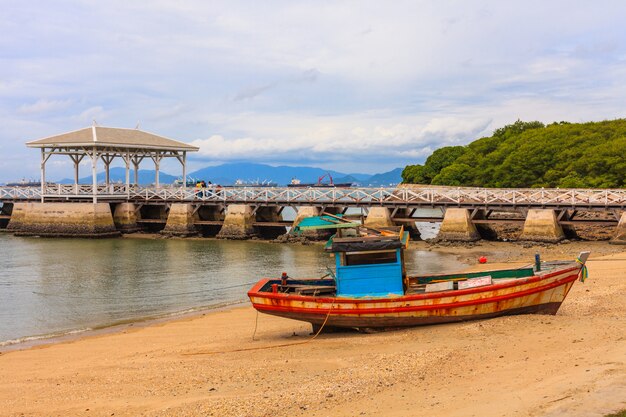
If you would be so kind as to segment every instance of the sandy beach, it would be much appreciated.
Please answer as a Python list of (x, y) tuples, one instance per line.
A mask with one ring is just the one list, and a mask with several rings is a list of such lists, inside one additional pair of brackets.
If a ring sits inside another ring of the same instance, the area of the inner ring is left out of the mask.
[[(90, 335), (73, 340), (0, 353), (0, 415), (13, 416), (412, 416), (602, 416), (626, 407), (626, 248), (601, 242), (583, 242), (546, 246), (483, 242), (469, 247), (428, 245), (419, 241), (414, 248), (456, 253), (474, 269), (527, 264), (538, 251), (546, 259), (572, 259), (584, 247), (594, 251), (588, 264), (591, 277), (584, 283), (576, 283), (556, 316), (526, 315), (455, 324), (422, 327), (374, 334), (347, 333), (325, 334), (311, 340), (309, 324), (257, 314), (250, 306), (239, 307), (153, 324), (142, 328), (128, 327), (108, 334)], [(488, 256), (488, 265), (474, 265), (478, 254)], [(252, 339), (257, 317), (256, 338)]]

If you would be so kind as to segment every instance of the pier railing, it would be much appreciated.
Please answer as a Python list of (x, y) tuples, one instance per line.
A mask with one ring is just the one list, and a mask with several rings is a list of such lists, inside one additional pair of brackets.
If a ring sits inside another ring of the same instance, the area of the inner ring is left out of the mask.
[[(300, 206), (309, 205), (372, 206), (407, 207), (439, 207), (444, 206), (467, 207), (490, 207), (603, 208), (626, 209), (626, 189), (497, 189), (475, 188), (329, 188), (247, 187), (185, 188), (170, 186), (159, 187), (127, 186), (123, 184), (97, 185), (96, 194), (98, 201), (169, 202), (182, 202), (240, 204), (284, 205)], [(47, 184), (42, 191), (42, 187), (0, 187), (0, 202), (19, 201), (85, 201), (94, 197), (92, 185)]]

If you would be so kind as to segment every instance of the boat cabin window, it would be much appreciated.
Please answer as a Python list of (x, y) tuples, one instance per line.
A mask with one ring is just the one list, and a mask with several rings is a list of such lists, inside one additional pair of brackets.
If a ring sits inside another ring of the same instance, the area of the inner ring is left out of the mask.
[(345, 253), (345, 266), (360, 265), (376, 264), (397, 263), (397, 258), (396, 251), (373, 252), (369, 252), (349, 253)]

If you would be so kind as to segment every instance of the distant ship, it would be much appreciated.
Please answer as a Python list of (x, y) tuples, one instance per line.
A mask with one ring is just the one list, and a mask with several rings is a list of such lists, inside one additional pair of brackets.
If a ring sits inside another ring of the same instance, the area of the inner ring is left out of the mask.
[[(334, 183), (331, 174), (327, 173), (319, 177), (317, 183), (302, 183), (298, 178), (292, 178), (291, 183), (287, 185), (288, 187), (299, 188), (318, 187), (322, 188), (339, 187), (347, 188), (352, 186), (352, 183)], [(329, 182), (322, 182), (326, 176), (329, 178)]]
[(277, 183), (269, 180), (258, 181), (260, 180), (252, 181), (250, 180), (246, 181), (239, 179), (232, 185), (235, 187), (277, 187), (278, 185)]
[[(5, 185), (11, 187), (40, 187), (41, 185), (41, 181), (35, 180), (33, 179), (27, 180), (23, 178), (19, 181), (6, 183)], [(47, 182), (48, 185), (51, 185), (55, 183)]]
[[(200, 182), (200, 180), (195, 179), (192, 177), (187, 177), (185, 186), (188, 187), (195, 187), (198, 182)], [(181, 186), (183, 185), (183, 181), (182, 177), (178, 177), (173, 183), (174, 186)]]

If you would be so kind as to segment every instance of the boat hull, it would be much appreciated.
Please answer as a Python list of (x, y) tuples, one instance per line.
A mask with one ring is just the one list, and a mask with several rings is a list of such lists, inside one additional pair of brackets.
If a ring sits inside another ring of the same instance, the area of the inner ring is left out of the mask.
[(476, 288), (424, 294), (416, 294), (384, 298), (338, 298), (304, 296), (271, 292), (267, 290), (275, 280), (262, 280), (253, 287), (248, 294), (254, 307), (261, 312), (287, 318), (309, 322), (315, 327), (323, 325), (332, 328), (395, 328), (483, 319), (506, 315), (525, 314), (555, 314), (577, 278), (580, 270), (576, 265), (544, 275), (513, 280)]

